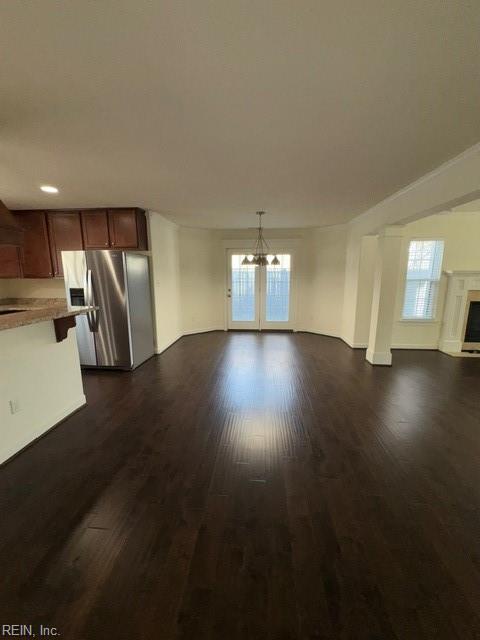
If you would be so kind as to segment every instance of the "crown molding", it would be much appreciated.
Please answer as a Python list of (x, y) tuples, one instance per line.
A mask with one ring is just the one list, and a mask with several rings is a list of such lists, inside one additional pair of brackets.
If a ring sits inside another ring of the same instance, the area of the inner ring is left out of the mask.
[[(449, 170), (456, 165), (469, 158), (476, 155), (480, 155), (480, 142), (479, 142), (456, 156), (448, 160), (429, 172), (425, 174), (416, 180), (390, 195), (354, 218), (350, 222), (351, 224), (361, 221), (386, 204), (396, 200), (436, 177)], [(463, 202), (458, 202), (454, 207)], [(480, 189), (478, 193), (480, 197)]]

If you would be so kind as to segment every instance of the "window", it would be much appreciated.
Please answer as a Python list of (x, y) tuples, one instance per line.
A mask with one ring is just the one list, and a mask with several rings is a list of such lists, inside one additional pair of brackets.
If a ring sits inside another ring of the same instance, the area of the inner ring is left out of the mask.
[[(266, 321), (271, 322), (288, 322), (289, 318), (290, 288), (290, 255), (286, 254), (282, 255), (278, 253), (277, 257), (279, 261), (278, 265), (269, 264), (266, 268)], [(267, 256), (270, 261), (274, 256)]]
[(403, 319), (409, 319), (426, 320), (433, 319), (435, 315), (437, 298), (440, 279), (444, 245), (443, 241), (437, 240), (414, 240), (410, 242), (403, 309)]
[(232, 255), (231, 260), (232, 277), (231, 286), (232, 308), (232, 321), (242, 321), (247, 322), (255, 320), (255, 282), (256, 274), (254, 265), (242, 265), (242, 261), (245, 255)]

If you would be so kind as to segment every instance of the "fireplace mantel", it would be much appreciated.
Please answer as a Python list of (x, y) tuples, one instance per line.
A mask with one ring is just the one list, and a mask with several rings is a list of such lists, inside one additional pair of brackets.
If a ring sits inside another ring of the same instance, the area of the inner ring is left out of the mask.
[(443, 324), (439, 347), (441, 351), (448, 353), (459, 353), (462, 351), (464, 326), (467, 309), (467, 300), (469, 291), (480, 291), (480, 271), (446, 271), (444, 272), (448, 279), (448, 284), (444, 311)]

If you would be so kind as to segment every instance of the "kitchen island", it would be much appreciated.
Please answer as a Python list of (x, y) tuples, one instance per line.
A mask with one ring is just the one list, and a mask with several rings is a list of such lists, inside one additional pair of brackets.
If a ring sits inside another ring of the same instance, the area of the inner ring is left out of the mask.
[(0, 465), (9, 458), (50, 429), (85, 403), (75, 330), (67, 330), (74, 325), (76, 315), (90, 312), (92, 307), (78, 307), (74, 311), (67, 309), (65, 299), (15, 299), (0, 299)]

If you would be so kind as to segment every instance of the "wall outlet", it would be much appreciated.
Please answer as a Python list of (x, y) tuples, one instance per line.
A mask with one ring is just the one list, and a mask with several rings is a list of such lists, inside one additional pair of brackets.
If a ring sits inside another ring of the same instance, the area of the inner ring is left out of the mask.
[(10, 410), (11, 414), (14, 414), (20, 411), (20, 404), (18, 400), (17, 399), (13, 399), (9, 401)]

